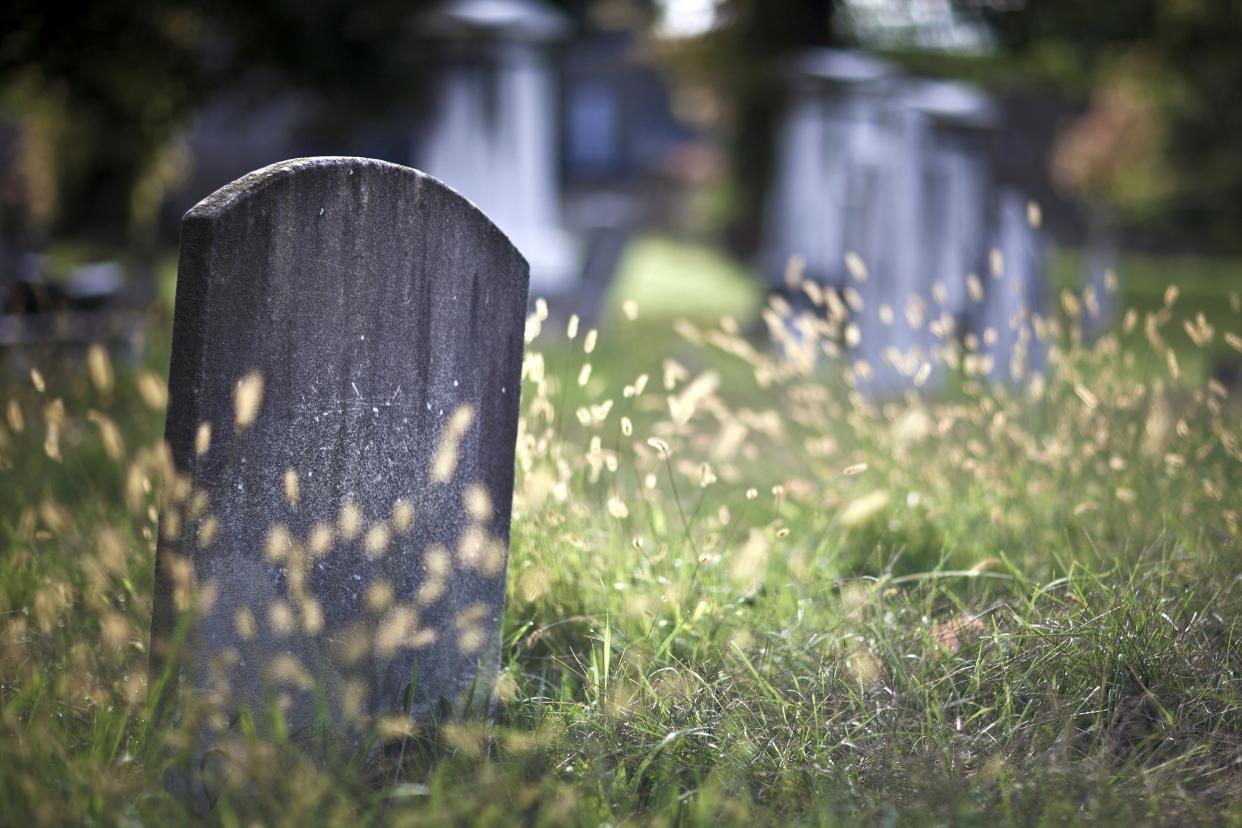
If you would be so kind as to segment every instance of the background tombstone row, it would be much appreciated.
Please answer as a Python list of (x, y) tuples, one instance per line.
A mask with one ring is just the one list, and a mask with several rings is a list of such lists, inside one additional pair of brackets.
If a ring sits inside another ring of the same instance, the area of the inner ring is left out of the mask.
[(805, 278), (841, 291), (851, 286), (860, 296), (854, 319), (861, 332), (854, 357), (870, 365), (869, 390), (887, 394), (910, 386), (917, 375), (916, 361), (928, 362), (938, 344), (926, 321), (946, 315), (957, 338), (973, 334), (991, 379), (1011, 381), (1042, 364), (1041, 343), (1031, 327), (1031, 317), (1039, 312), (1045, 258), (1036, 215), (1021, 194), (997, 185), (988, 164), (988, 140), (999, 118), (990, 99), (965, 84), (910, 79), (881, 60), (850, 52), (823, 49), (806, 53), (790, 66), (791, 99), (782, 131), (780, 160), (770, 197), (761, 267), (771, 286), (780, 289), (790, 257), (803, 258)]

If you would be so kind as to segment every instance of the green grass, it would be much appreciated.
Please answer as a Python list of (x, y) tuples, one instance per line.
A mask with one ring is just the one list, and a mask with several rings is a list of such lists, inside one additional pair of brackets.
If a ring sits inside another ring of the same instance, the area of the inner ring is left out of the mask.
[(609, 293), (618, 309), (624, 299), (635, 300), (647, 318), (687, 317), (714, 321), (721, 316), (729, 315), (743, 319), (758, 312), (763, 300), (763, 289), (755, 275), (713, 249), (684, 243), (653, 235), (638, 238), (627, 248)]
[[(1131, 334), (1122, 338), (1129, 351), (1140, 359), (1164, 356), (1138, 346), (1144, 335), (1142, 321), (1146, 314), (1158, 312), (1164, 303), (1166, 289), (1172, 284), (1178, 287), (1178, 326), (1166, 329), (1167, 344), (1177, 356), (1180, 368), (1190, 383), (1202, 384), (1225, 364), (1237, 365), (1237, 351), (1230, 348), (1220, 333), (1237, 330), (1238, 301), (1242, 301), (1242, 260), (1188, 256), (1152, 256), (1129, 254), (1122, 256), (1117, 266), (1122, 300), (1120, 311), (1133, 308), (1140, 322)], [(1083, 267), (1081, 253), (1073, 250), (1060, 250), (1053, 256), (1051, 277), (1057, 289), (1076, 291), (1082, 287)], [(1208, 325), (1218, 329), (1218, 334), (1208, 346), (1199, 348), (1182, 327), (1182, 321), (1194, 321), (1200, 314)], [(1166, 365), (1144, 365), (1150, 371), (1166, 371)]]
[[(10, 357), (0, 427), (0, 823), (125, 825), (614, 824), (1014, 825), (1242, 823), (1242, 676), (1238, 392), (1186, 370), (1175, 381), (1158, 346), (1143, 337), (1108, 337), (1086, 348), (1062, 334), (1042, 396), (967, 386), (946, 399), (872, 404), (851, 395), (835, 367), (800, 373), (714, 318), (744, 312), (750, 293), (701, 254), (650, 242), (632, 255), (659, 262), (658, 274), (628, 272), (615, 297), (639, 301), (637, 320), (614, 311), (594, 353), (552, 331), (529, 344), (497, 718), (385, 737), (398, 749), (316, 763), (286, 742), (256, 738), (241, 748), (247, 775), (230, 780), (212, 812), (197, 818), (164, 788), (164, 772), (184, 733), (150, 723), (145, 676), (162, 418), (157, 372), (167, 353), (167, 309), (155, 310), (150, 352), (133, 365), (114, 359), (112, 384), (80, 356), (35, 355), (43, 389)], [(686, 267), (710, 294), (729, 298), (674, 330), (675, 304), (654, 299)], [(1150, 309), (1170, 346), (1185, 314), (1180, 301), (1163, 314), (1163, 287)], [(1226, 302), (1216, 319), (1215, 349), (1242, 321)], [(586, 360), (594, 367), (585, 387), (577, 382)], [(625, 393), (646, 373), (643, 393)]]

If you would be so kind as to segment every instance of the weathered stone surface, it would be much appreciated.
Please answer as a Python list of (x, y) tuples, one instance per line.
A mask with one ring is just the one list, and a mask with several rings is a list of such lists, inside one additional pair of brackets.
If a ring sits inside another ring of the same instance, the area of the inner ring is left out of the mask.
[[(248, 175), (203, 200), (183, 218), (167, 429), (177, 479), (165, 487), (153, 623), (153, 673), (174, 658), (181, 685), (223, 704), (215, 727), (237, 728), (237, 712), (275, 702), (283, 706), (292, 736), (321, 721), (348, 732), (381, 715), (409, 710), (418, 719), (487, 705), (497, 665), (512, 491), (528, 266), (506, 237), (474, 206), (436, 180), (410, 168), (359, 158), (309, 158), (280, 163)], [(197, 619), (179, 652), (171, 648), (180, 599), (191, 572), (200, 596)]]

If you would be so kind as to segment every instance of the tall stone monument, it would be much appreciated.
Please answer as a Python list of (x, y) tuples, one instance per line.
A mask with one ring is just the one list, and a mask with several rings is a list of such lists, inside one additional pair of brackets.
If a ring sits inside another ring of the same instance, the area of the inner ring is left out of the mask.
[(875, 389), (892, 394), (909, 386), (923, 364), (940, 370), (931, 353), (944, 342), (933, 334), (929, 322), (945, 311), (955, 320), (963, 320), (968, 309), (966, 279), (985, 264), (988, 194), (983, 134), (995, 124), (996, 115), (991, 100), (970, 86), (954, 82), (908, 80), (892, 101), (888, 117), (892, 139), (883, 211), (888, 238), (871, 263), (876, 276), (863, 287), (865, 306), (862, 323), (864, 350), (885, 350), (884, 358), (870, 360), (876, 369)]
[(877, 253), (884, 243), (875, 220), (881, 174), (890, 163), (882, 121), (884, 102), (896, 73), (888, 64), (862, 54), (830, 49), (816, 49), (799, 56), (789, 67), (790, 89), (789, 110), (781, 128), (779, 163), (767, 212), (761, 269), (771, 285), (781, 286), (789, 259), (796, 256), (803, 260), (805, 277), (819, 283), (841, 287), (848, 283), (845, 255), (852, 252), (865, 260)]
[[(1025, 208), (1018, 193), (1000, 194), (989, 163), (991, 138), (1000, 124), (996, 105), (988, 96), (964, 83), (916, 79), (869, 55), (830, 49), (813, 49), (798, 55), (791, 65), (789, 99), (780, 134), (780, 151), (767, 207), (760, 267), (773, 290), (783, 290), (787, 263), (798, 256), (804, 278), (841, 290), (851, 312), (845, 335), (857, 388), (874, 397), (891, 396), (912, 388), (934, 388), (962, 341), (983, 340), (993, 365), (1012, 364), (1017, 371), (988, 371), (997, 380), (1042, 364), (1042, 353), (1029, 327), (1010, 322), (1036, 307), (1042, 291), (1044, 261), (1037, 235), (1020, 220)], [(1009, 261), (1009, 269), (988, 283), (992, 262)], [(1011, 276), (1008, 294), (995, 284)]]
[(1016, 190), (1003, 189), (998, 193), (989, 268), (990, 277), (985, 280), (985, 295), (976, 329), (981, 331), (981, 353), (991, 361), (989, 375), (993, 380), (1022, 385), (1033, 375), (1045, 371), (1046, 347), (1038, 335), (1034, 319), (1041, 313), (1042, 283), (1046, 257), (1043, 240), (1028, 219), (1027, 200)]
[(545, 296), (567, 293), (576, 286), (581, 258), (576, 243), (561, 220), (559, 94), (551, 47), (569, 35), (570, 22), (559, 10), (537, 0), (447, 0), (423, 18), (423, 29), (436, 56), (433, 109), (425, 129), (415, 138), (412, 156), (416, 165), (441, 179), (482, 208), (509, 237), (530, 263), (532, 291)]

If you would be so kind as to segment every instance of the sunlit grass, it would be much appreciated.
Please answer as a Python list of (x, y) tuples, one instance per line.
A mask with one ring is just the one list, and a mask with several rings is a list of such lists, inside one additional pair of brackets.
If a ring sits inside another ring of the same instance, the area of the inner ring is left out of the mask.
[(627, 247), (610, 290), (615, 311), (620, 311), (623, 299), (633, 299), (649, 318), (670, 319), (679, 315), (712, 320), (724, 315), (746, 318), (756, 313), (763, 302), (762, 288), (755, 274), (738, 265), (714, 248), (685, 243), (655, 235), (648, 235), (639, 238)]
[[(675, 324), (668, 307), (648, 310), (641, 280), (621, 282), (609, 327), (598, 333), (535, 314), (526, 358), (497, 718), (419, 730), (397, 716), (374, 723), (374, 740), (389, 747), (314, 761), (279, 735), (251, 726), (237, 750), (246, 772), (221, 782), (223, 794), (203, 820), (224, 824), (734, 824), (749, 823), (1050, 824), (1242, 821), (1242, 649), (1239, 645), (1239, 391), (1198, 374), (1170, 372), (1168, 350), (1197, 312), (1164, 295), (1136, 315), (1133, 332), (1082, 344), (1061, 319), (1043, 387), (986, 387), (968, 376), (942, 394), (883, 402), (854, 392), (841, 362), (784, 360), (770, 343), (745, 336), (741, 301)], [(153, 728), (146, 674), (165, 386), (151, 365), (94, 352), (8, 363), (0, 451), (0, 823), (166, 825), (196, 818), (164, 785), (168, 759), (185, 735), (170, 724)], [(1238, 310), (1213, 317), (1212, 360), (1239, 359), (1224, 334), (1242, 331)], [(344, 513), (339, 522), (380, 554), (384, 540)], [(394, 505), (392, 526), (418, 519)], [(388, 609), (381, 589), (367, 600)]]
[[(1139, 315), (1157, 311), (1163, 305), (1166, 290), (1171, 281), (1176, 283), (1178, 291), (1178, 326), (1167, 329), (1167, 343), (1177, 356), (1180, 369), (1191, 383), (1201, 384), (1223, 367), (1228, 368), (1231, 348), (1222, 335), (1225, 331), (1237, 333), (1237, 303), (1242, 300), (1242, 260), (1235, 258), (1212, 258), (1188, 256), (1159, 256), (1127, 254), (1117, 263), (1123, 307), (1118, 310), (1132, 309)], [(1083, 259), (1080, 251), (1060, 250), (1052, 257), (1050, 276), (1057, 289), (1080, 290), (1083, 278)], [(1123, 342), (1143, 368), (1150, 369), (1151, 359), (1165, 356), (1133, 346), (1144, 337), (1143, 325), (1136, 325), (1134, 330), (1123, 338)], [(1201, 323), (1221, 330), (1211, 341), (1200, 345), (1185, 325), (1188, 321), (1195, 328)], [(1156, 370), (1165, 370), (1165, 365), (1155, 365)]]

